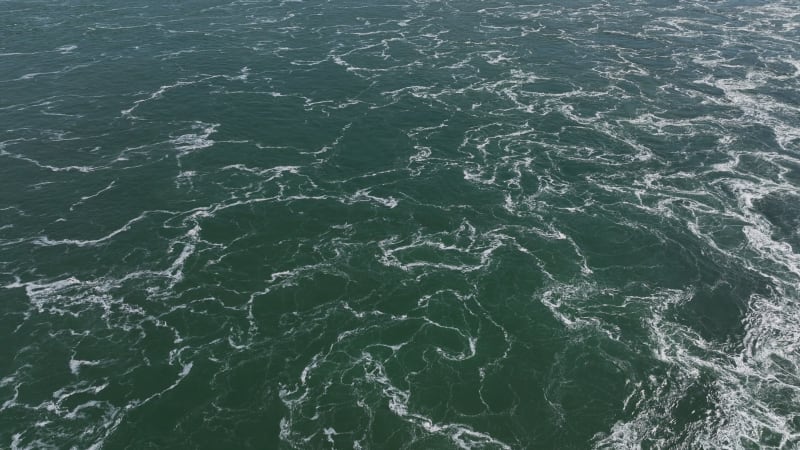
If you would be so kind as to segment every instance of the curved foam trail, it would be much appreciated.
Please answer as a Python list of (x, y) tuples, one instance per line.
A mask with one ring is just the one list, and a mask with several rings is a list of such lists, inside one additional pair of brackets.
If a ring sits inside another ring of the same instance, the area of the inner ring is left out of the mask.
[(0, 159), (0, 339), (9, 344), (0, 367), (0, 448), (204, 447), (391, 448), (794, 448), (800, 445), (800, 207), (800, 12), (793, 0), (555, 3), (402, 1), (394, 4), (312, 0), (271, 2), (136, 3), (91, 8), (72, 3), (13, 4), (0, 20), (11, 31), (1, 44), (2, 77)]

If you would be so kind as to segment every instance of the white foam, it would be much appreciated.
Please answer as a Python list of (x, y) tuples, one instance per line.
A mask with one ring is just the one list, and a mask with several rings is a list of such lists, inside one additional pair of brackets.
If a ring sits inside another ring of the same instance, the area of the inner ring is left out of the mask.
[(80, 360), (70, 359), (69, 364), (70, 372), (74, 375), (78, 375), (82, 366), (97, 366), (102, 363), (99, 361)]
[(71, 205), (70, 208), (71, 212), (77, 206), (84, 204), (88, 200), (93, 199), (110, 190), (114, 187), (116, 181), (111, 181), (106, 187), (91, 195), (86, 196), (82, 196), (79, 200)]
[(457, 423), (439, 423), (421, 414), (411, 411), (409, 407), (410, 393), (395, 386), (387, 376), (383, 365), (367, 353), (363, 353), (362, 362), (367, 370), (366, 380), (380, 387), (384, 397), (388, 399), (389, 409), (405, 421), (430, 433), (442, 435), (449, 438), (458, 448), (471, 449), (489, 445), (510, 450), (512, 447), (494, 438), (488, 434), (479, 432), (466, 425)]
[(707, 214), (721, 214), (731, 216), (747, 224), (742, 227), (743, 247), (724, 249), (718, 245), (712, 233), (695, 223), (689, 223), (690, 230), (710, 248), (744, 268), (759, 274), (772, 281), (773, 294), (768, 296), (756, 294), (751, 295), (747, 314), (744, 319), (745, 333), (741, 354), (728, 354), (711, 342), (706, 341), (696, 331), (667, 319), (665, 310), (692, 297), (692, 291), (671, 291), (646, 299), (646, 304), (656, 305), (648, 324), (656, 358), (678, 371), (669, 386), (653, 380), (637, 395), (636, 414), (632, 420), (618, 422), (607, 436), (598, 436), (597, 447), (628, 447), (647, 436), (667, 446), (665, 430), (659, 427), (671, 410), (661, 406), (679, 401), (684, 391), (703, 374), (711, 374), (717, 403), (700, 428), (693, 429), (688, 437), (693, 444), (703, 448), (739, 447), (743, 438), (758, 443), (765, 429), (776, 434), (784, 445), (797, 437), (790, 423), (792, 417), (785, 414), (774, 394), (779, 391), (800, 401), (800, 378), (784, 369), (784, 365), (800, 368), (800, 328), (794, 319), (800, 312), (796, 301), (800, 284), (800, 257), (788, 243), (774, 240), (772, 227), (755, 208), (757, 201), (777, 192), (794, 192), (793, 186), (765, 180), (753, 181), (735, 178), (723, 181), (735, 195), (738, 203), (735, 210), (720, 211), (696, 209)]
[(170, 141), (181, 154), (185, 154), (189, 152), (206, 148), (213, 146), (216, 142), (209, 137), (216, 132), (220, 124), (209, 124), (201, 122), (196, 122), (192, 125), (192, 129), (199, 130), (198, 132), (185, 134), (172, 139)]
[(4, 156), (28, 162), (40, 168), (55, 172), (76, 172), (87, 173), (95, 171), (99, 169), (99, 167), (87, 166), (79, 166), (75, 165), (67, 166), (56, 166), (45, 164), (33, 159), (20, 154), (11, 153), (0, 147), (0, 156)]
[(65, 45), (58, 48), (54, 50), (62, 54), (68, 54), (72, 52), (78, 48), (78, 46), (76, 45)]
[(370, 201), (391, 209), (396, 207), (399, 201), (392, 197), (380, 197), (372, 195), (369, 189), (361, 189), (354, 194), (346, 198), (344, 202), (348, 204), (366, 201)]
[(133, 225), (147, 218), (152, 212), (148, 211), (141, 214), (125, 223), (123, 226), (100, 238), (83, 240), (79, 239), (51, 239), (45, 235), (34, 240), (35, 245), (45, 246), (69, 245), (81, 247), (90, 246), (94, 246), (108, 242), (118, 235), (125, 232), (129, 231)]
[(157, 90), (152, 93), (150, 93), (148, 97), (135, 101), (131, 107), (120, 112), (123, 118), (135, 119), (137, 117), (132, 114), (141, 104), (162, 98), (162, 97), (167, 91), (184, 86), (196, 83), (192, 81), (177, 81), (176, 83), (169, 85), (162, 85)]

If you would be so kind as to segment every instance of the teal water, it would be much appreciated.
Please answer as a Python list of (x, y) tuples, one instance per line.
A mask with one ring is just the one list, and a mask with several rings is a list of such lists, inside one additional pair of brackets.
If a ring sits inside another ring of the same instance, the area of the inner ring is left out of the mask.
[(646, 449), (799, 448), (800, 433), (800, 8), (795, 1), (572, 0), (548, 3), (410, 0), (387, 3), (359, 1), (194, 0), (165, 5), (155, 1), (1, 0), (0, 16), (0, 449), (281, 448)]

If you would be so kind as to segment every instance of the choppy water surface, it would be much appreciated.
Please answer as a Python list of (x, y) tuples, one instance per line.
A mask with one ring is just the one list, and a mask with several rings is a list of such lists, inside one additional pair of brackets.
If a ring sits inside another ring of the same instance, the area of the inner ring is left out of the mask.
[(572, 1), (535, 4), (495, 1), (182, 1), (2, 1), (0, 12), (0, 448), (575, 448), (797, 448), (800, 443), (800, 6), (794, 1)]

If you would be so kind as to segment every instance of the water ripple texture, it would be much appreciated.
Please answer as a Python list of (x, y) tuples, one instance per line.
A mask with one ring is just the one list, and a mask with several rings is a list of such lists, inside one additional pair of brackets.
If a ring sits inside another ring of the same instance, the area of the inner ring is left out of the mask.
[(498, 0), (305, 1), (199, 0), (188, 2), (0, 1), (0, 382), (0, 448), (152, 448), (793, 449), (800, 445), (800, 6), (793, 0), (572, 0), (531, 4)]

